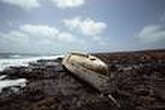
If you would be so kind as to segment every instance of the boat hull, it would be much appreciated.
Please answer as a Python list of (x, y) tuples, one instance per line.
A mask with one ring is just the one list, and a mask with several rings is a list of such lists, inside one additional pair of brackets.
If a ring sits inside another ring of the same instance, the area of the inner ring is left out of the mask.
[[(64, 58), (62, 63), (67, 70), (68, 70), (74, 75), (80, 79), (86, 82), (94, 88), (98, 90), (99, 92), (104, 93), (108, 92), (109, 91), (108, 87), (109, 85), (108, 81), (109, 83), (109, 78), (106, 76), (95, 71), (92, 71), (92, 69), (89, 69), (83, 66), (82, 65), (78, 60), (77, 62), (75, 58), (74, 60), (75, 56), (75, 55), (70, 54), (68, 55)], [(80, 56), (80, 60), (81, 58), (83, 56)], [(79, 57), (78, 55), (77, 57)], [(78, 62), (80, 63), (77, 63)]]

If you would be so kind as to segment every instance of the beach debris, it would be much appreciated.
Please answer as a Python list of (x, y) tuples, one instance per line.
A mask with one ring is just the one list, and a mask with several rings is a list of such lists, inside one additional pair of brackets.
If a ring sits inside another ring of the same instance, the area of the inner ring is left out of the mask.
[(120, 105), (110, 93), (111, 93), (109, 81), (110, 81), (109, 76), (108, 78), (105, 74), (109, 73), (108, 72), (108, 66), (102, 61), (98, 58), (94, 56), (85, 53), (77, 52), (72, 52), (65, 56), (62, 62), (62, 63), (67, 70), (68, 70), (75, 76), (81, 80), (85, 82), (89, 85), (94, 88), (98, 91), (104, 96), (106, 96), (114, 102), (117, 106), (118, 107), (120, 107)]

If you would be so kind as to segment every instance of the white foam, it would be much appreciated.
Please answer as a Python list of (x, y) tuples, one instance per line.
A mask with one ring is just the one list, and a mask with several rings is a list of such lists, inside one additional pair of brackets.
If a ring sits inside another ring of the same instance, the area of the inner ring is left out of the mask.
[[(61, 57), (65, 57), (63, 55), (60, 55), (56, 56), (51, 56), (35, 57), (31, 58), (17, 59), (0, 59), (0, 71), (4, 70), (4, 69), (9, 67), (12, 66), (17, 66), (15, 67), (22, 66), (28, 66), (29, 62), (36, 62), (38, 60), (43, 59), (47, 60), (56, 59)], [(1, 75), (0, 78), (0, 93), (2, 92), (3, 88), (17, 86), (21, 87), (25, 87), (26, 85), (27, 80), (26, 79), (22, 79), (10, 80), (8, 79), (4, 80), (4, 78), (8, 77), (5, 75)]]
[(8, 87), (16, 86), (20, 86), (21, 88), (26, 86), (26, 84), (27, 80), (25, 79), (18, 79), (16, 80), (3, 80), (1, 81), (0, 79), (0, 92), (2, 92), (2, 89)]
[(1, 71), (8, 67), (13, 66), (19, 67), (20, 66), (28, 66), (29, 62), (36, 62), (37, 60), (44, 59), (48, 60), (51, 59), (56, 59), (60, 57), (63, 57), (63, 55), (59, 55), (57, 56), (50, 56), (36, 57), (29, 58), (19, 59), (0, 59), (0, 71)]
[(2, 80), (8, 76), (4, 75), (1, 75), (0, 78), (0, 80)]
[(10, 58), (20, 58), (22, 56), (20, 55), (11, 55)]

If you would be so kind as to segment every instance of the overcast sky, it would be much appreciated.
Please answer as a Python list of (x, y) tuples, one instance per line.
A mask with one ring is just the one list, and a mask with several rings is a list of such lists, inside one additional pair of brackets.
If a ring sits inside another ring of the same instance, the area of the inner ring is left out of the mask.
[(31, 53), (61, 53), (72, 50), (93, 51), (91, 52), (106, 51), (110, 52), (112, 51), (145, 49), (160, 48), (165, 48), (165, 0), (0, 0), (0, 52), (8, 52)]

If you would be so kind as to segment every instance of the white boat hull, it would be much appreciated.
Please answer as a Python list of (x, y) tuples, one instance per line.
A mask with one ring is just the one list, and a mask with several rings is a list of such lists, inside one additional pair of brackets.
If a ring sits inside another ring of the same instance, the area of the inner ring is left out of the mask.
[[(106, 86), (109, 86), (109, 82), (108, 84), (109, 79), (108, 77), (95, 71), (91, 71), (94, 69), (89, 69), (82, 65), (83, 63), (84, 65), (84, 61), (82, 64), (81, 61), (76, 61), (79, 60), (82, 58), (83, 60), (82, 56), (75, 55), (71, 54), (70, 54), (68, 55), (64, 58), (62, 63), (65, 67), (68, 70), (74, 75), (80, 79), (86, 82), (99, 91), (99, 92), (104, 93), (108, 92), (108, 88), (110, 88)], [(73, 59), (77, 57), (79, 57), (81, 58)], [(91, 66), (94, 67), (96, 66)], [(95, 56), (94, 58), (96, 58)]]

